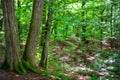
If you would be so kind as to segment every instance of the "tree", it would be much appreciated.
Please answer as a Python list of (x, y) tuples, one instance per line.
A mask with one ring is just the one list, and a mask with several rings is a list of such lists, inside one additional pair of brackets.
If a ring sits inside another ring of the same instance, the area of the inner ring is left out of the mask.
[(29, 34), (28, 36), (27, 43), (25, 49), (25, 53), (24, 51), (23, 57), (21, 56), (20, 51), (19, 39), (18, 32), (18, 26), (16, 17), (15, 12), (14, 0), (2, 0), (3, 10), (4, 19), (5, 31), (5, 37), (6, 45), (5, 54), (6, 52), (5, 56), (5, 60), (3, 64), (3, 68), (7, 68), (8, 69), (17, 71), (19, 73), (26, 73), (26, 69), (31, 70), (35, 72), (39, 72), (38, 68), (37, 70), (34, 64), (35, 63), (34, 59), (36, 51), (38, 39), (38, 35), (40, 26), (41, 16), (43, 4), (43, 0), (34, 0), (33, 8), (33, 12), (31, 21)]
[(5, 43), (6, 47), (5, 52), (5, 60), (3, 64), (3, 67), (8, 69), (13, 70), (19, 71), (21, 61), (20, 48), (18, 34), (18, 29), (17, 29), (18, 27), (16, 18), (15, 13), (14, 4), (14, 0), (1, 0), (3, 8), (4, 21), (5, 31)]
[(100, 46), (102, 51), (102, 46), (103, 34), (103, 27), (104, 17), (103, 13), (104, 15), (104, 9), (103, 9), (101, 10), (100, 11), (100, 19), (101, 23), (100, 30), (101, 37), (101, 41)]
[(45, 38), (44, 40), (45, 36), (44, 38), (45, 32), (45, 26), (47, 19), (46, 21), (47, 17), (47, 9), (48, 11), (47, 7), (48, 8), (47, 4), (48, 6), (48, 1), (46, 0), (44, 3), (43, 13), (42, 20), (42, 26), (43, 24), (42, 29), (41, 36), (40, 45), (41, 46), (43, 46), (44, 42)]
[(40, 25), (41, 21), (40, 23), (42, 14), (43, 2), (45, 0), (34, 0), (33, 7), (32, 17), (30, 27), (28, 36), (27, 41), (25, 48), (23, 59), (28, 62), (31, 64), (29, 65), (35, 65), (35, 55), (37, 48), (39, 33)]
[(2, 31), (2, 28), (3, 20), (2, 16), (0, 16), (0, 31)]
[[(21, 5), (20, 0), (17, 0), (17, 6), (19, 9), (20, 11)], [(18, 19), (18, 29), (20, 29), (20, 16)]]
[[(0, 31), (2, 31), (3, 20), (3, 16), (2, 11), (0, 13)], [(2, 9), (1, 2), (0, 4), (0, 10)]]
[[(86, 38), (86, 34), (85, 36), (86, 32), (86, 28), (85, 17), (85, 11), (82, 11), (82, 38), (81, 36), (83, 42), (84, 41), (86, 43), (87, 43)], [(84, 0), (82, 3), (82, 8), (83, 10), (86, 3)]]
[(44, 39), (43, 46), (41, 59), (40, 64), (41, 67), (46, 68), (47, 67), (47, 63), (48, 51), (49, 43), (50, 33), (52, 21), (53, 9), (53, 4), (54, 0), (51, 0), (49, 3), (48, 16), (45, 27), (45, 31), (44, 36), (45, 38)]

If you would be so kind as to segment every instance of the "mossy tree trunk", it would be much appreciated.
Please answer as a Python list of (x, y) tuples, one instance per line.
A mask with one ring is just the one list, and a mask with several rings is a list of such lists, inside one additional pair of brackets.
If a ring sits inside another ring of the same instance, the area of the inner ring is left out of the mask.
[(25, 54), (24, 52), (23, 57), (21, 57), (20, 50), (19, 40), (18, 31), (18, 27), (17, 20), (15, 14), (14, 4), (14, 0), (2, 0), (1, 3), (2, 1), (3, 11), (4, 18), (5, 34), (6, 47), (5, 51), (6, 55), (5, 53), (5, 60), (3, 64), (3, 68), (6, 68), (13, 71), (14, 70), (19, 73), (26, 73), (26, 69), (31, 70), (35, 72), (40, 72), (36, 70), (39, 70), (35, 68), (34, 65), (34, 59), (35, 55), (34, 54), (36, 53), (36, 49), (38, 40), (38, 36), (40, 23), (42, 10), (43, 2), (43, 0), (34, 0), (33, 12), (31, 22), (29, 34), (27, 42), (25, 49)]
[(18, 36), (18, 29), (17, 22), (15, 14), (14, 4), (14, 0), (1, 0), (3, 8), (4, 21), (5, 31), (5, 43), (6, 47), (5, 52), (5, 60), (3, 64), (3, 68), (6, 68), (10, 70), (18, 70), (19, 72), (19, 64), (21, 61), (20, 48)]
[(35, 66), (35, 54), (37, 50), (38, 38), (39, 37), (40, 25), (42, 15), (42, 11), (44, 0), (34, 0), (33, 7), (33, 9), (31, 21), (29, 32), (26, 45), (25, 47), (24, 56), (23, 54), (23, 59), (29, 63), (30, 65)]
[(45, 30), (44, 41), (43, 46), (41, 59), (40, 64), (41, 67), (46, 68), (47, 67), (47, 63), (48, 51), (49, 43), (50, 33), (52, 20), (53, 8), (53, 4), (54, 0), (50, 0), (49, 4), (48, 8), (49, 6), (48, 12), (48, 16), (45, 27), (46, 27)]

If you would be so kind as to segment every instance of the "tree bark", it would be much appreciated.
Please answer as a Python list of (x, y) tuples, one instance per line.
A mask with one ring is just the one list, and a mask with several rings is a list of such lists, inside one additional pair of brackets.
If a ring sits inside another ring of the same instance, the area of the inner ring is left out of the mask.
[(23, 59), (27, 61), (32, 65), (34, 66), (35, 64), (35, 54), (37, 50), (38, 39), (40, 26), (41, 21), (42, 13), (43, 4), (44, 0), (34, 0), (33, 7), (32, 17), (30, 27), (28, 36), (27, 41), (25, 48), (24, 55), (23, 54)]
[[(87, 43), (86, 36), (86, 31), (85, 18), (85, 11), (82, 11), (82, 42), (83, 40), (86, 44)], [(84, 9), (85, 4), (86, 4), (84, 0), (82, 3), (82, 9)]]
[[(21, 7), (21, 3), (20, 0), (17, 1), (17, 6), (19, 9), (20, 10)], [(20, 17), (18, 18), (18, 29), (20, 29), (20, 24), (22, 23), (20, 22)], [(19, 11), (19, 12), (21, 12)]]
[(3, 66), (5, 68), (12, 70), (18, 70), (19, 66), (18, 68), (20, 62), (21, 62), (20, 48), (18, 34), (18, 29), (17, 29), (18, 27), (16, 17), (15, 15), (14, 0), (1, 0), (3, 9), (4, 22), (5, 30), (5, 43), (6, 47), (5, 52), (5, 60)]
[[(0, 13), (0, 31), (2, 31), (2, 26), (3, 28), (2, 24), (3, 26), (3, 13)], [(0, 3), (0, 9), (2, 9), (2, 5)]]
[(103, 26), (102, 28), (104, 20), (104, 19), (103, 15), (104, 17), (104, 9), (100, 10), (100, 19), (101, 21), (100, 32), (101, 35), (100, 36), (101, 38), (100, 39), (101, 43), (100, 41), (100, 47), (102, 51), (103, 43), (102, 45), (103, 35)]
[[(111, 30), (110, 35), (111, 33), (111, 39), (113, 37), (113, 21), (112, 23), (113, 19), (112, 16), (113, 18), (113, 5), (111, 5), (110, 13), (111, 11), (110, 16), (111, 17), (110, 24)], [(111, 49), (113, 46), (113, 41), (111, 40)]]
[(48, 51), (49, 44), (50, 32), (52, 20), (53, 9), (52, 11), (53, 7), (52, 8), (54, 0), (50, 0), (48, 12), (48, 17), (45, 27), (46, 27), (45, 36), (44, 35), (45, 39), (44, 37), (45, 41), (44, 39), (42, 54), (40, 64), (41, 67), (46, 68), (47, 67), (47, 63)]
[(2, 31), (3, 19), (4, 18), (0, 18), (0, 31)]
[(45, 26), (47, 19), (47, 9), (48, 1), (45, 1), (44, 4), (43, 12), (42, 23), (43, 24), (42, 29), (40, 42), (40, 46), (43, 46), (44, 42), (45, 38), (44, 40), (45, 30), (46, 32), (45, 27)]

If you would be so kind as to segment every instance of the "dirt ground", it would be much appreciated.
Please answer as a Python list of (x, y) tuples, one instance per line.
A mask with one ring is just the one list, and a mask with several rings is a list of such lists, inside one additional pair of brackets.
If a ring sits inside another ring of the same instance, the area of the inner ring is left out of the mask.
[(20, 75), (14, 72), (4, 70), (0, 69), (0, 80), (51, 80), (51, 78), (49, 77), (43, 76), (39, 74), (31, 73), (33, 72), (28, 72), (28, 74), (24, 75)]
[[(0, 69), (0, 80), (51, 80), (51, 78), (49, 77), (41, 75), (43, 74), (38, 74), (28, 71), (28, 73), (26, 74), (18, 74), (14, 72), (6, 70)], [(4, 60), (4, 58), (2, 57), (0, 57), (0, 64), (2, 64)]]

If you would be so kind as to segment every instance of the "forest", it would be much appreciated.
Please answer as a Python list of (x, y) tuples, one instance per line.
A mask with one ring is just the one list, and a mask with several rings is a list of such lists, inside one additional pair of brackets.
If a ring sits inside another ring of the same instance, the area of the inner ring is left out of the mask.
[(0, 0), (0, 80), (120, 80), (120, 0)]

